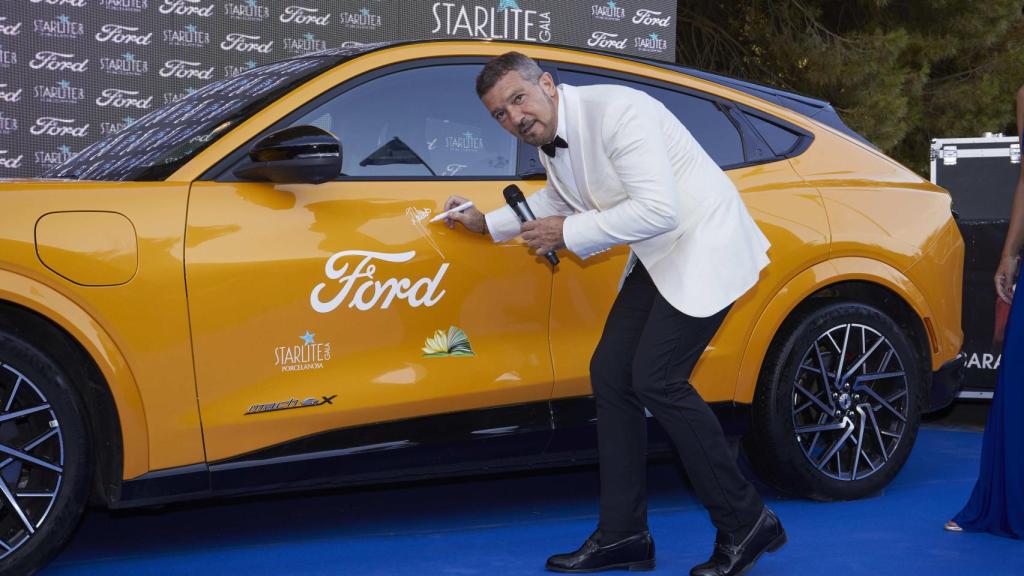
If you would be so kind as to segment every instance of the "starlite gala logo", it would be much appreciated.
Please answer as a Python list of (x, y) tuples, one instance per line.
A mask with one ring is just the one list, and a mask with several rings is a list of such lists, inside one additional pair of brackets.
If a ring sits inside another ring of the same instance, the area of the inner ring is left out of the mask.
[(212, 16), (215, 6), (214, 4), (204, 5), (203, 0), (164, 0), (162, 4), (159, 8), (160, 13), (166, 15), (207, 17)]
[(365, 7), (356, 12), (340, 12), (339, 17), (340, 23), (346, 27), (353, 29), (375, 30), (381, 27), (383, 23), (381, 16), (372, 13), (369, 9)]
[(119, 122), (101, 122), (100, 125), (101, 134), (103, 135), (114, 134), (120, 132), (135, 122), (135, 118), (129, 116), (125, 116)]
[(308, 24), (313, 24), (321, 26), (327, 26), (330, 22), (331, 13), (325, 13), (319, 16), (320, 9), (294, 5), (290, 5), (285, 8), (279, 19), (283, 23), (290, 23), (303, 25)]
[(119, 44), (149, 45), (152, 39), (153, 32), (142, 34), (137, 33), (139, 29), (138, 27), (132, 27), (115, 24), (104, 24), (99, 32), (95, 35), (95, 39), (100, 42), (109, 42)]
[(608, 21), (613, 21), (618, 22), (625, 18), (626, 14), (626, 10), (618, 6), (614, 0), (609, 0), (606, 4), (600, 5), (593, 5), (591, 8), (592, 16), (597, 19)]
[(51, 168), (70, 160), (77, 154), (69, 146), (63, 144), (52, 150), (38, 150), (34, 152), (34, 163), (44, 169)]
[(21, 33), (22, 22), (18, 22), (14, 23), (8, 20), (8, 18), (4, 16), (0, 16), (0, 34), (8, 36), (15, 36)]
[(17, 53), (13, 51), (9, 50), (5, 50), (1, 44), (0, 46), (0, 68), (8, 68), (13, 65), (17, 65)]
[(485, 6), (446, 2), (433, 3), (432, 12), (435, 24), (432, 34), (442, 33), (448, 36), (516, 40), (547, 43), (552, 39), (552, 19), (550, 13), (521, 9), (516, 0), (501, 0), (497, 6)]
[(640, 51), (647, 52), (661, 53), (668, 49), (668, 44), (666, 40), (660, 38), (657, 33), (653, 33), (645, 37), (638, 37), (634, 39), (634, 47)]
[(237, 20), (253, 22), (261, 22), (270, 16), (270, 9), (266, 6), (258, 4), (256, 0), (247, 0), (243, 3), (224, 3), (224, 15), (232, 19)]
[[(0, 135), (9, 135), (18, 131), (18, 123), (16, 118), (6, 116), (0, 111)], [(4, 85), (0, 85), (1, 88)]]
[(193, 24), (189, 24), (182, 29), (173, 30), (169, 29), (165, 29), (162, 34), (164, 42), (170, 45), (186, 47), (202, 48), (210, 43), (210, 33), (201, 30)]
[(111, 58), (107, 57), (100, 58), (100, 62), (101, 70), (109, 74), (121, 76), (141, 76), (149, 72), (148, 61), (137, 58), (135, 54), (130, 52), (126, 52), (118, 57)]
[(89, 59), (77, 60), (75, 53), (67, 53), (48, 51), (41, 51), (36, 53), (35, 57), (29, 62), (29, 67), (35, 70), (85, 72), (89, 69), (88, 68)]
[(311, 33), (306, 33), (300, 38), (283, 38), (282, 45), (285, 51), (290, 53), (299, 55), (327, 49), (327, 45), (325, 40), (318, 39)]
[(109, 10), (127, 12), (140, 12), (148, 8), (148, 0), (100, 0), (100, 6)]
[(254, 69), (257, 65), (256, 61), (250, 60), (240, 65), (228, 65), (224, 66), (224, 78), (231, 78), (249, 70)]
[(67, 80), (61, 80), (53, 85), (38, 85), (33, 88), (33, 96), (38, 101), (53, 104), (76, 104), (80, 101), (85, 99), (85, 93), (84, 89), (73, 85)]
[(61, 15), (52, 19), (37, 19), (33, 21), (33, 30), (41, 36), (55, 38), (68, 38), (73, 39), (85, 34), (84, 24), (73, 20), (68, 15)]

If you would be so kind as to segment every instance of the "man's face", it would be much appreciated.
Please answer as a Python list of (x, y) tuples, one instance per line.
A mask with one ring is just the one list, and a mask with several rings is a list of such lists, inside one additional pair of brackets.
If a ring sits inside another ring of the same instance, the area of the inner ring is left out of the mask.
[(558, 95), (550, 73), (544, 73), (535, 84), (522, 77), (518, 71), (513, 70), (505, 74), (481, 99), (494, 119), (504, 128), (516, 137), (533, 146), (539, 146), (553, 140), (557, 129)]

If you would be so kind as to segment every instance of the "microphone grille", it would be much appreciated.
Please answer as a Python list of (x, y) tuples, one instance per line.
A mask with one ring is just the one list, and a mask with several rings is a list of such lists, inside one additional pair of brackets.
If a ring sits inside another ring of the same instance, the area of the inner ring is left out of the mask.
[(517, 203), (525, 202), (525, 198), (522, 192), (517, 185), (511, 184), (504, 188), (503, 193), (506, 202), (511, 205)]

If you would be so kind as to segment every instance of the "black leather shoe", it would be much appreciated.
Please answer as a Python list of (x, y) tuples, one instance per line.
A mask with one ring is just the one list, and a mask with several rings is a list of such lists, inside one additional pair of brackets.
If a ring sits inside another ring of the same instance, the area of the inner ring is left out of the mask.
[(710, 560), (691, 569), (690, 576), (739, 576), (745, 574), (765, 551), (774, 552), (783, 546), (787, 541), (787, 536), (778, 518), (768, 507), (764, 507), (758, 519), (747, 535), (738, 542), (728, 536), (720, 534), (716, 541), (714, 550)]
[(559, 572), (595, 572), (616, 569), (635, 571), (655, 569), (655, 549), (653, 540), (649, 533), (645, 531), (604, 546), (599, 545), (592, 537), (588, 538), (580, 548), (572, 553), (555, 555), (549, 558), (546, 565), (547, 570)]

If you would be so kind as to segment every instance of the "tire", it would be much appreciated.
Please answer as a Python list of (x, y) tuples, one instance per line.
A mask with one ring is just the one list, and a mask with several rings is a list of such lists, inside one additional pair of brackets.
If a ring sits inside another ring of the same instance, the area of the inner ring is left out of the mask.
[(0, 574), (9, 575), (31, 574), (44, 565), (62, 548), (80, 522), (87, 499), (92, 466), (82, 400), (64, 371), (45, 352), (6, 332), (0, 332), (0, 465), (0, 548)]
[[(906, 462), (917, 435), (924, 385), (920, 359), (905, 330), (879, 309), (860, 303), (839, 301), (810, 311), (783, 326), (766, 357), (754, 401), (751, 433), (746, 438), (747, 454), (759, 476), (779, 491), (819, 500), (851, 500), (876, 493), (890, 482)], [(834, 374), (841, 361), (844, 379)], [(821, 364), (829, 378), (822, 378)]]

